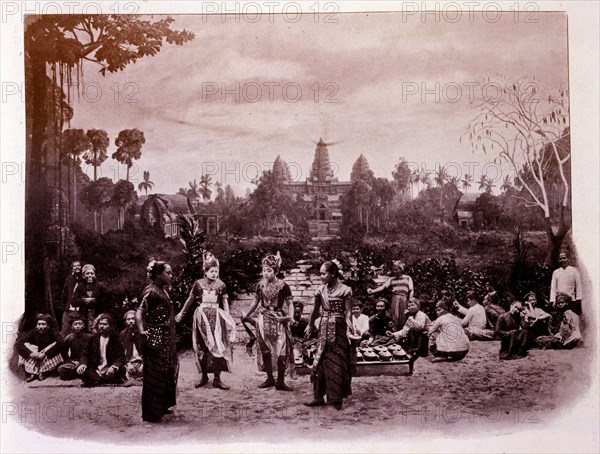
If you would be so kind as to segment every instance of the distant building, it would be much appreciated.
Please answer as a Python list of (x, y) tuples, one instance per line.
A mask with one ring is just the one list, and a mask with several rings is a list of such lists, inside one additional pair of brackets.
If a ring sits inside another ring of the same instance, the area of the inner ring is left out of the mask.
[[(291, 181), (286, 178), (286, 184), (290, 191), (300, 196), (305, 203), (310, 212), (309, 233), (314, 236), (332, 236), (338, 234), (342, 217), (341, 210), (341, 196), (351, 188), (353, 184), (349, 181), (340, 181), (334, 175), (329, 156), (327, 145), (321, 138), (317, 144), (314, 158), (309, 177), (304, 181)], [(285, 164), (277, 166), (277, 159), (273, 167), (275, 173), (279, 167), (285, 168)], [(281, 162), (280, 157), (276, 158)]]
[(152, 194), (148, 196), (142, 196), (138, 199), (138, 203), (141, 204), (140, 213), (140, 221), (148, 225), (153, 226), (158, 224), (166, 237), (179, 237), (179, 225), (176, 218), (178, 214), (191, 218), (199, 222), (201, 229), (209, 235), (217, 235), (219, 231), (219, 216), (216, 214), (199, 214), (191, 212), (187, 198), (179, 194)]
[(465, 193), (467, 194), (462, 194), (457, 203), (454, 210), (454, 218), (460, 227), (467, 228), (473, 228), (481, 225), (483, 221), (483, 214), (481, 210), (476, 210), (476, 202), (481, 194), (477, 193)]

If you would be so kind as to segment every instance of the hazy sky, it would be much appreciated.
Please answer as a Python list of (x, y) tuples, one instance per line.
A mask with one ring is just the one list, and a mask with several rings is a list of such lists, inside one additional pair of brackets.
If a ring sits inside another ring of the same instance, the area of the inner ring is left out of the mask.
[[(504, 75), (511, 81), (523, 76), (535, 76), (547, 89), (567, 85), (567, 16), (562, 13), (536, 13), (537, 23), (522, 23), (506, 12), (496, 24), (477, 15), (452, 23), (431, 17), (424, 24), (418, 16), (403, 19), (400, 13), (336, 14), (337, 23), (317, 23), (310, 14), (293, 23), (280, 16), (264, 16), (257, 22), (205, 16), (176, 16), (174, 28), (185, 28), (197, 34), (195, 40), (182, 46), (165, 46), (156, 57), (144, 58), (122, 72), (101, 77), (92, 63), (84, 70), (85, 94), (74, 106), (75, 114), (71, 127), (106, 129), (111, 139), (110, 154), (115, 150), (114, 139), (121, 129), (138, 128), (145, 133), (146, 143), (132, 180), (140, 179), (143, 170), (149, 170), (157, 192), (173, 193), (206, 170), (216, 179), (230, 184), (241, 195), (259, 169), (266, 169), (278, 154), (291, 165), (293, 176), (306, 179), (318, 137), (337, 143), (329, 149), (340, 180), (348, 179), (353, 161), (363, 152), (376, 175), (391, 178), (392, 168), (401, 156), (432, 171), (437, 163), (455, 162), (478, 180), (484, 165), (494, 158), (472, 153), (469, 145), (458, 140), (476, 112), (469, 102), (472, 94), (478, 96), (488, 76)], [(103, 176), (117, 176), (112, 159), (102, 167)], [(465, 162), (479, 162), (477, 167), (464, 166)], [(488, 167), (488, 176), (495, 177), (495, 169)]]

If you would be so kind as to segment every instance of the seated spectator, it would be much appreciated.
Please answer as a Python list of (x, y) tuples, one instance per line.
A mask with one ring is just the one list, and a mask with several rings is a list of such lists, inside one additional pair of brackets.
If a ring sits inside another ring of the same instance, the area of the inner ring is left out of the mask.
[(393, 321), (387, 311), (387, 302), (384, 298), (380, 298), (376, 303), (376, 314), (369, 318), (369, 338), (361, 343), (367, 346), (387, 345), (395, 342), (394, 338), (390, 336), (391, 332), (395, 331), (395, 326)]
[(56, 323), (51, 315), (45, 314), (38, 314), (36, 318), (36, 327), (32, 330), (25, 333), (18, 338), (15, 344), (15, 349), (19, 356), (19, 365), (23, 365), (26, 373), (26, 382), (30, 382), (36, 379), (43, 380), (46, 378), (47, 374), (54, 370), (62, 363), (63, 359), (61, 353), (63, 342), (62, 338), (55, 327)]
[(432, 324), (428, 332), (429, 338), (429, 346), (432, 353), (435, 357), (431, 362), (448, 361), (457, 361), (463, 359), (467, 354), (469, 350), (469, 339), (465, 333), (460, 318), (449, 312), (449, 307), (445, 300), (440, 300), (436, 305), (436, 310), (437, 318)]
[(493, 291), (487, 294), (486, 294), (482, 302), (483, 307), (484, 307), (487, 320), (487, 327), (492, 330), (494, 330), (496, 326), (497, 321), (500, 315), (506, 313), (505, 309), (499, 305), (499, 299), (498, 295), (496, 291)]
[(496, 337), (500, 338), (501, 343), (499, 356), (501, 360), (508, 360), (521, 358), (526, 356), (528, 350), (532, 345), (533, 338), (530, 332), (526, 328), (525, 313), (521, 302), (516, 301), (511, 304), (509, 312), (501, 315), (498, 319), (494, 333)]
[(303, 339), (308, 325), (308, 320), (302, 317), (303, 310), (304, 306), (301, 302), (294, 302), (294, 312), (292, 321), (290, 323), (290, 327), (291, 333), (293, 337), (299, 339)]
[(125, 313), (124, 319), (126, 326), (124, 330), (120, 333), (119, 338), (125, 352), (126, 364), (126, 374), (127, 378), (141, 380), (143, 376), (143, 360), (141, 355), (142, 349), (142, 337), (135, 323), (135, 315), (136, 311), (130, 310)]
[(360, 302), (356, 300), (353, 300), (352, 307), (352, 314), (351, 318), (352, 324), (349, 328), (350, 328), (350, 332), (348, 335), (349, 339), (356, 341), (366, 340), (370, 337), (369, 332), (369, 317), (362, 313), (362, 306)]
[(85, 322), (83, 316), (79, 315), (74, 315), (70, 317), (71, 325), (71, 333), (66, 336), (64, 340), (63, 352), (62, 354), (65, 362), (58, 367), (58, 374), (62, 380), (72, 380), (78, 378), (77, 369), (80, 364), (80, 358), (87, 344), (87, 342), (92, 335), (89, 333), (84, 332), (85, 326)]
[(125, 360), (125, 353), (117, 335), (114, 331), (114, 319), (109, 313), (102, 313), (96, 320), (95, 333), (88, 341), (76, 372), (82, 377), (82, 387), (90, 387), (102, 384), (120, 384), (124, 382), (126, 378)]
[(465, 315), (461, 323), (470, 340), (493, 340), (493, 331), (487, 328), (487, 320), (485, 308), (480, 304), (480, 300), (475, 292), (469, 291), (467, 294), (467, 302), (469, 309), (465, 308), (456, 301), (454, 303), (454, 307), (460, 314)]
[(571, 349), (580, 344), (583, 341), (580, 329), (580, 317), (571, 309), (572, 299), (569, 294), (559, 291), (556, 295), (556, 307), (558, 311), (560, 323), (556, 332), (549, 336), (539, 336), (536, 340), (536, 344), (542, 348)]
[(535, 337), (549, 335), (549, 322), (552, 316), (537, 306), (537, 298), (535, 292), (529, 292), (525, 297), (524, 313), (529, 332)]
[(428, 356), (428, 332), (431, 327), (432, 323), (428, 316), (420, 310), (421, 302), (415, 298), (411, 298), (408, 303), (407, 313), (408, 317), (403, 328), (399, 331), (392, 333), (396, 341), (402, 341), (405, 350), (413, 356), (420, 356), (424, 357)]

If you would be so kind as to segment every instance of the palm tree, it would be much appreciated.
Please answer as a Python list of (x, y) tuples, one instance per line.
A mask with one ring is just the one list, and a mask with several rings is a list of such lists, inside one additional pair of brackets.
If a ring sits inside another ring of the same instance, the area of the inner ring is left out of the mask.
[[(91, 149), (84, 154), (84, 159), (87, 165), (92, 165), (94, 170), (94, 181), (97, 181), (97, 169), (107, 158), (107, 149), (110, 142), (107, 134), (105, 130), (89, 129), (85, 135), (89, 138), (91, 145)], [(93, 214), (94, 220), (95, 232), (98, 232), (97, 223), (97, 216), (98, 210), (94, 209)]]
[(200, 185), (200, 194), (202, 197), (205, 203), (211, 198), (212, 191), (209, 189), (212, 183), (211, 182), (211, 178), (208, 174), (201, 176)]
[(453, 176), (449, 178), (448, 179), (448, 184), (455, 189), (458, 189), (459, 178), (457, 176)]
[(495, 184), (492, 179), (488, 178), (486, 178), (484, 189), (486, 193), (491, 194), (493, 189), (495, 186)]
[(481, 176), (477, 183), (479, 184), (479, 190), (485, 190), (487, 182), (488, 179), (486, 175), (481, 175)]
[(440, 190), (440, 206), (441, 220), (443, 223), (444, 219), (443, 198), (443, 191), (444, 185), (448, 180), (448, 174), (445, 166), (440, 166), (438, 170), (435, 173), (435, 181), (438, 186)]
[(502, 184), (501, 189), (504, 192), (506, 192), (512, 188), (513, 186), (509, 175), (506, 175), (504, 179)]
[(465, 191), (465, 193), (467, 193), (469, 188), (473, 185), (470, 184), (473, 182), (473, 178), (471, 175), (467, 174), (466, 173), (464, 177), (461, 181), (462, 187)]
[(430, 172), (424, 168), (421, 168), (419, 172), (420, 172), (420, 181), (425, 184), (427, 188), (431, 187), (432, 182), (431, 181), (430, 176)]
[(413, 187), (412, 183), (416, 183), (415, 184), (418, 190), (418, 184), (420, 181), (420, 173), (418, 168), (416, 168), (412, 171), (411, 176), (411, 197), (414, 197)]
[(112, 154), (112, 158), (127, 166), (126, 181), (129, 181), (129, 173), (134, 161), (141, 157), (141, 149), (145, 141), (144, 133), (137, 129), (131, 129), (129, 130), (123, 130), (120, 132), (115, 140), (115, 144), (117, 147), (117, 151)]
[(143, 174), (143, 181), (138, 184), (138, 190), (144, 190), (147, 197), (148, 189), (153, 189), (154, 183), (155, 182), (150, 181), (150, 172), (148, 171), (144, 171)]
[[(73, 181), (72, 179), (73, 187), (73, 220), (76, 221), (77, 210), (77, 206), (76, 202), (77, 198), (76, 177), (75, 166), (79, 166), (81, 162), (80, 155), (85, 152), (91, 150), (92, 144), (89, 138), (82, 129), (65, 129), (61, 135), (61, 139), (62, 153), (68, 158), (69, 180), (71, 175), (71, 166), (73, 169)], [(69, 190), (69, 201), (71, 201), (71, 193)]]
[(107, 158), (107, 154), (106, 152), (110, 141), (105, 130), (90, 129), (86, 134), (90, 141), (91, 145), (91, 149), (84, 154), (84, 159), (87, 164), (93, 166), (94, 170), (94, 181), (97, 181), (97, 169)]

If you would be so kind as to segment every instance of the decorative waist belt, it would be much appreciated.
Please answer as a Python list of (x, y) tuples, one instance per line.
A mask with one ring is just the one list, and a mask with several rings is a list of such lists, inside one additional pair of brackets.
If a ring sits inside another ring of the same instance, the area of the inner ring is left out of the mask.
[(340, 311), (332, 310), (323, 310), (323, 316), (329, 316), (327, 317), (334, 316), (334, 317), (341, 316), (345, 316), (345, 313)]
[(146, 327), (151, 328), (169, 327), (171, 326), (167, 323), (145, 323)]

